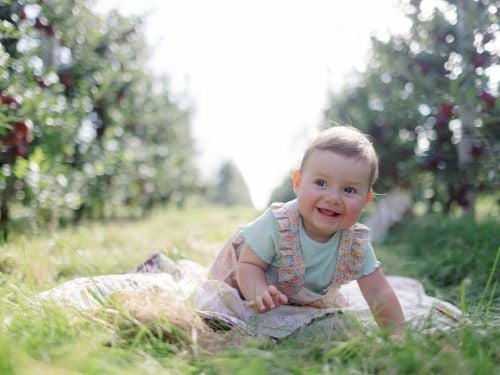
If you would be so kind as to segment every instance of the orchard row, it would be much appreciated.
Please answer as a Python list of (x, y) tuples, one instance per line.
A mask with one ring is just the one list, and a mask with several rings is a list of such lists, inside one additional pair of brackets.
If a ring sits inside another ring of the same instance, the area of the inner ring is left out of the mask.
[(33, 228), (112, 215), (121, 215), (124, 208), (138, 215), (148, 212), (155, 204), (173, 201), (179, 203), (197, 186), (197, 176), (193, 161), (193, 144), (190, 132), (190, 107), (175, 101), (169, 89), (167, 78), (154, 76), (147, 69), (148, 48), (141, 30), (142, 19), (124, 16), (114, 12), (105, 17), (99, 16), (82, 0), (64, 0), (44, 1), (10, 0), (0, 4), (0, 228), (5, 238), (10, 221), (21, 218)]
[(404, 189), (410, 192), (415, 200), (425, 202), (430, 210), (448, 213), (454, 206), (473, 214), (477, 194), (492, 193), (498, 186), (500, 143), (500, 109), (498, 103), (499, 70), (498, 70), (500, 34), (496, 2), (487, 0), (438, 2), (407, 0), (402, 2), (402, 8), (412, 25), (406, 34), (393, 35), (387, 40), (372, 39), (372, 58), (366, 71), (360, 75), (358, 84), (347, 88), (341, 93), (331, 95), (330, 104), (326, 112), (327, 120), (350, 122), (359, 126), (372, 136), (381, 158), (381, 178), (378, 187), (379, 192), (388, 192), (393, 189)]

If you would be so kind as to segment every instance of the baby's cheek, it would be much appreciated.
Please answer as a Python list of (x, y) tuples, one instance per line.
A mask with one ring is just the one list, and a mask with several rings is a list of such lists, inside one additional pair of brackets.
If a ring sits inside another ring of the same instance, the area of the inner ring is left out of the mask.
[(352, 213), (355, 215), (359, 215), (363, 209), (364, 208), (364, 204), (363, 203), (359, 201), (352, 205)]

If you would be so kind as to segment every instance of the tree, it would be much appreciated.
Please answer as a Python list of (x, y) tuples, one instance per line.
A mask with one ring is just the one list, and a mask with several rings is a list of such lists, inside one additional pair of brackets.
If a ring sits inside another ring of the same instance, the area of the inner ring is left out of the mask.
[(251, 206), (252, 204), (248, 188), (241, 173), (233, 161), (226, 161), (221, 166), (217, 174), (217, 177), (212, 199), (214, 203), (225, 205), (247, 205)]
[(56, 0), (40, 2), (19, 0), (10, 0), (0, 3), (0, 225), (5, 235), (12, 206), (23, 207), (33, 227), (50, 222), (54, 226), (63, 221), (107, 217), (126, 207), (145, 214), (154, 204), (171, 200), (181, 201), (197, 185), (197, 173), (193, 159), (193, 142), (190, 131), (191, 110), (176, 103), (169, 92), (168, 79), (154, 76), (145, 68), (148, 51), (141, 28), (143, 19), (124, 17), (114, 11), (104, 18), (93, 13), (85, 0)]
[(330, 95), (330, 104), (325, 113), (326, 121), (349, 122), (371, 135), (381, 159), (381, 177), (379, 186), (383, 191), (395, 186), (401, 186), (413, 192), (415, 199), (427, 202), (429, 209), (447, 212), (456, 204), (472, 215), (474, 211), (475, 197), (478, 192), (492, 190), (497, 182), (500, 113), (497, 101), (498, 90), (488, 68), (498, 62), (496, 47), (499, 33), (497, 10), (493, 1), (422, 1), (412, 0), (402, 2), (402, 8), (412, 24), (407, 34), (391, 36), (387, 41), (372, 38), (372, 58), (365, 73), (361, 74), (358, 86), (346, 88), (344, 94)]
[(291, 176), (293, 172), (288, 173), (283, 179), (282, 183), (273, 190), (270, 197), (269, 204), (276, 202), (287, 202), (296, 198), (296, 196), (293, 190), (293, 185)]

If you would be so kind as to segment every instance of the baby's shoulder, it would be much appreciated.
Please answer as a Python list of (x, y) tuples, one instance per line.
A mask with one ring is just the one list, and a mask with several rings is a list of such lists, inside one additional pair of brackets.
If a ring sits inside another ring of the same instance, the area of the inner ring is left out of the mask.
[(353, 240), (359, 243), (363, 243), (371, 241), (370, 240), (370, 229), (365, 225), (361, 223), (356, 223), (353, 225), (348, 229), (346, 230), (350, 231), (352, 236)]

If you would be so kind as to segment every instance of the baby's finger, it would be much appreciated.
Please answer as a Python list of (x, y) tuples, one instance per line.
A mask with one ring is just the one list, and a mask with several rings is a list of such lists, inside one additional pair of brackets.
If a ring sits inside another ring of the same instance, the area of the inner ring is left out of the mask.
[(280, 292), (279, 298), (278, 300), (280, 304), (288, 304), (288, 298), (285, 294), (281, 293)]
[(266, 309), (271, 309), (275, 308), (275, 302), (273, 298), (270, 293), (268, 293), (264, 292), (260, 297), (262, 300), (263, 305), (265, 305)]
[(271, 285), (272, 286), (269, 286), (268, 290), (273, 299), (274, 303), (277, 305), (286, 304), (288, 303), (288, 299), (287, 296), (277, 289), (275, 286)]
[(268, 311), (268, 310), (264, 304), (261, 297), (259, 296), (257, 296), (255, 300), (247, 301), (244, 306), (254, 309), (260, 313), (264, 313)]
[(272, 297), (273, 295), (273, 297), (278, 294), (281, 293), (276, 287), (277, 286), (271, 285), (269, 285), (267, 289), (267, 290)]
[(264, 304), (261, 297), (258, 296), (257, 298), (256, 296), (256, 300), (248, 301), (245, 304), (246, 307), (251, 308), (255, 310), (260, 313), (264, 313), (270, 310), (264, 305)]
[(259, 311), (261, 313), (265, 312), (268, 310), (264, 301), (262, 297), (263, 296), (257, 296), (255, 300), (255, 306), (258, 312)]

